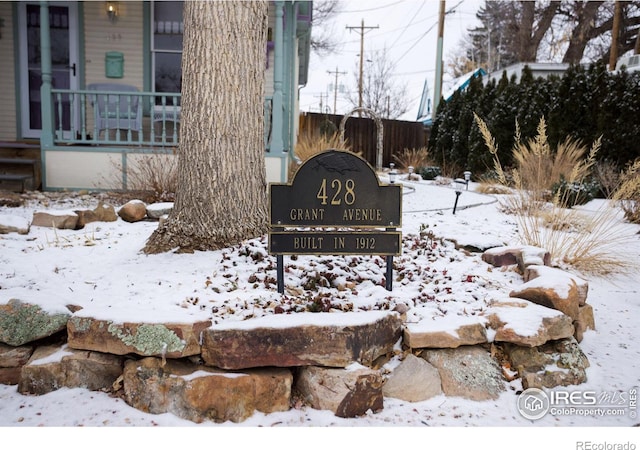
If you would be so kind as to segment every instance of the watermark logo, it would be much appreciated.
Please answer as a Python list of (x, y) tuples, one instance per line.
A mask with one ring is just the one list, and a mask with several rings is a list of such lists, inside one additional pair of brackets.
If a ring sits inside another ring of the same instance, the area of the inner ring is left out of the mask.
[(537, 420), (545, 416), (549, 411), (551, 403), (547, 394), (539, 388), (528, 388), (519, 395), (517, 402), (517, 406), (520, 413), (524, 418), (531, 420)]
[(517, 400), (517, 408), (523, 417), (530, 420), (538, 420), (548, 414), (555, 416), (567, 416), (571, 415), (586, 416), (622, 416), (627, 415), (633, 419), (637, 417), (637, 387), (624, 391), (609, 391), (598, 392), (591, 390), (567, 390), (559, 389), (546, 391), (536, 388), (528, 388), (520, 394)]

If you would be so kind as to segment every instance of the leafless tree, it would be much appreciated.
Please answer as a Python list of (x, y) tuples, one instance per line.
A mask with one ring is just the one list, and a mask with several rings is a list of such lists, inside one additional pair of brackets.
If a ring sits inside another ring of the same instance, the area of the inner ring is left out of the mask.
[[(518, 62), (531, 62), (543, 60), (550, 60), (574, 63), (608, 60), (611, 43), (611, 34), (613, 23), (614, 2), (594, 0), (549, 0), (527, 1), (485, 0), (484, 4), (477, 13), (482, 25), (469, 30), (471, 41), (466, 51), (468, 59), (483, 67), (493, 70)], [(619, 56), (633, 49), (637, 42), (640, 28), (640, 0), (620, 1), (622, 13), (622, 23), (620, 30), (618, 52)], [(458, 66), (467, 64), (458, 56), (454, 65)]]
[[(409, 102), (407, 98), (407, 85), (395, 82), (393, 75), (395, 66), (388, 58), (386, 50), (371, 53), (367, 58), (362, 73), (362, 106), (373, 111), (382, 118), (395, 119), (409, 110)], [(353, 71), (356, 88), (349, 90), (348, 101), (355, 107), (359, 106), (360, 71), (359, 64)]]
[(333, 31), (332, 22), (339, 10), (339, 4), (338, 0), (320, 0), (313, 2), (312, 31), (310, 46), (313, 52), (322, 57), (335, 52), (338, 48), (340, 44), (335, 38), (336, 34)]

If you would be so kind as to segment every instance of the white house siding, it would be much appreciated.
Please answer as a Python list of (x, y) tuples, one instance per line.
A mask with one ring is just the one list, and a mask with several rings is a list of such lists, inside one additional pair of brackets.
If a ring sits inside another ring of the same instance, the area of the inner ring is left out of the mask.
[(121, 155), (117, 153), (108, 153), (64, 151), (48, 150), (46, 154), (46, 162), (47, 166), (46, 179), (47, 188), (54, 189), (70, 188), (97, 189), (108, 189), (119, 188), (117, 181), (121, 176), (117, 170)]
[[(104, 2), (84, 2), (84, 31), (85, 53), (85, 78), (86, 84), (107, 82), (132, 85), (143, 91), (143, 2), (121, 1), (119, 5), (118, 20), (114, 23), (110, 22), (107, 15)], [(124, 53), (124, 78), (107, 78), (105, 74), (105, 54), (111, 51), (118, 51)]]
[(15, 76), (14, 45), (14, 30), (12, 6), (12, 2), (1, 1), (0, 4), (0, 17), (4, 19), (4, 25), (0, 30), (1, 35), (0, 42), (0, 61), (2, 61), (2, 68), (0, 71), (0, 106), (0, 140), (5, 141), (12, 141), (17, 139), (17, 128), (15, 107), (16, 103), (15, 92)]

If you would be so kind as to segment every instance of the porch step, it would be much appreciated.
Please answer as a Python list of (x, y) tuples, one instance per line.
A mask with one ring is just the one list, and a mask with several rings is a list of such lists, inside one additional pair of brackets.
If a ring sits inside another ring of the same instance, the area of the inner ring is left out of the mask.
[(35, 142), (27, 142), (23, 141), (11, 142), (4, 142), (0, 141), (0, 189), (24, 192), (25, 188), (34, 190), (39, 188), (41, 183), (40, 170), (40, 145)]
[[(5, 183), (10, 185), (13, 184), (20, 184), (20, 192), (25, 192), (25, 184), (27, 180), (31, 180), (31, 184), (33, 185), (33, 176), (29, 175), (17, 174), (0, 174), (0, 187), (4, 187)], [(14, 188), (10, 190), (15, 190)]]

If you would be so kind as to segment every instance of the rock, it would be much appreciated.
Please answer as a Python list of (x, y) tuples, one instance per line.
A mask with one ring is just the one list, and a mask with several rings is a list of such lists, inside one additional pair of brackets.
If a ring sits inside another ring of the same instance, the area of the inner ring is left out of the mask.
[(124, 221), (129, 222), (135, 222), (143, 220), (146, 216), (147, 212), (145, 203), (140, 200), (131, 200), (125, 204), (119, 209), (118, 214)]
[(518, 266), (522, 272), (528, 267), (534, 265), (550, 265), (550, 253), (545, 249), (533, 246), (522, 246), (520, 253), (516, 254)]
[(45, 346), (37, 348), (28, 362), (22, 369), (20, 380), (18, 386), (18, 392), (25, 394), (31, 394), (42, 395), (64, 387), (71, 388), (84, 388), (90, 390), (111, 390), (113, 384), (122, 373), (123, 367), (123, 359), (117, 356), (69, 349), (66, 345), (62, 347), (52, 346)]
[(486, 321), (483, 317), (473, 316), (448, 316), (440, 317), (424, 318), (416, 323), (406, 323), (404, 331), (404, 344), (413, 349), (420, 348), (456, 348), (462, 345), (473, 345), (487, 342), (487, 336), (485, 326)]
[(33, 215), (32, 226), (37, 226), (54, 228), (59, 229), (69, 229), (73, 230), (77, 229), (78, 217), (76, 213), (67, 211), (67, 212), (62, 211), (58, 212), (48, 212), (36, 211)]
[(522, 272), (527, 267), (531, 265), (550, 265), (550, 253), (541, 248), (532, 246), (503, 246), (489, 249), (484, 252), (482, 256), (482, 260), (496, 267), (500, 267), (504, 266), (517, 264)]
[(19, 383), (22, 371), (22, 367), (10, 367), (6, 368), (0, 368), (0, 384), (9, 385), (15, 385)]
[(567, 277), (573, 280), (576, 284), (578, 296), (578, 304), (581, 306), (586, 304), (589, 286), (587, 281), (582, 278), (557, 268), (537, 265), (533, 265), (526, 268), (523, 275), (525, 283), (527, 282), (540, 277), (559, 278)]
[(21, 217), (7, 214), (0, 214), (0, 234), (6, 234), (14, 232), (20, 234), (25, 235), (29, 233), (30, 225), (28, 220)]
[(578, 385), (586, 381), (586, 369), (589, 365), (588, 359), (579, 347), (575, 339), (571, 338), (550, 342), (539, 347), (529, 348), (506, 344), (504, 350), (511, 363), (511, 367), (517, 371), (522, 380), (523, 388), (552, 388), (558, 386)]
[(174, 203), (172, 202), (162, 202), (158, 203), (149, 204), (146, 209), (148, 217), (154, 219), (159, 219), (163, 216), (168, 215), (172, 211)]
[(117, 221), (117, 215), (115, 209), (112, 205), (107, 205), (102, 202), (100, 202), (97, 207), (92, 212), (96, 215), (97, 220), (103, 222), (113, 222)]
[(0, 344), (0, 368), (16, 367), (20, 367), (26, 364), (34, 350), (33, 346), (11, 346)]
[(289, 409), (293, 378), (290, 370), (271, 368), (232, 373), (183, 361), (168, 360), (165, 365), (159, 358), (145, 358), (139, 361), (131, 360), (126, 362), (123, 376), (125, 399), (129, 405), (142, 411), (154, 414), (171, 413), (184, 419), (199, 423), (205, 420), (242, 422), (254, 414), (256, 410), (267, 414)]
[(409, 353), (402, 363), (396, 367), (383, 385), (383, 393), (385, 397), (395, 398), (411, 402), (423, 401), (438, 395), (442, 394), (441, 381), (438, 370), (424, 359), (418, 357)]
[(421, 356), (438, 369), (444, 394), (448, 396), (457, 396), (478, 401), (496, 399), (505, 389), (505, 382), (501, 369), (486, 350), (479, 346), (467, 346), (453, 349), (424, 350)]
[(578, 319), (574, 321), (575, 332), (574, 336), (577, 342), (581, 342), (585, 331), (590, 329), (595, 331), (595, 321), (594, 316), (593, 309), (591, 305), (586, 304), (579, 307)]
[(13, 192), (4, 190), (0, 190), (0, 206), (13, 207), (18, 207), (24, 205), (24, 200), (22, 196), (18, 193)]
[(488, 319), (490, 328), (494, 330), (493, 342), (507, 342), (523, 346), (534, 347), (545, 343), (550, 340), (567, 338), (573, 335), (574, 329), (572, 319), (559, 311), (549, 308), (521, 299), (506, 299), (493, 301), (491, 305), (483, 314)]
[(576, 282), (571, 277), (553, 277), (543, 276), (531, 280), (523, 284), (517, 289), (510, 292), (510, 297), (525, 299), (538, 304), (544, 306), (558, 310), (569, 316), (574, 320), (578, 320), (579, 295)]
[(100, 202), (98, 206), (93, 210), (77, 210), (73, 211), (78, 215), (78, 221), (77, 228), (83, 228), (86, 224), (99, 221), (100, 222), (112, 222), (117, 220), (117, 216), (114, 207)]
[(161, 356), (169, 358), (179, 358), (200, 354), (200, 333), (211, 324), (210, 320), (192, 323), (126, 323), (122, 324), (111, 321), (85, 317), (74, 316), (69, 319), (67, 327), (68, 339), (68, 344), (70, 348), (96, 351), (118, 355), (125, 355), (131, 353), (143, 356)]
[(19, 383), (22, 367), (26, 364), (34, 350), (32, 346), (22, 346), (16, 347), (0, 344), (0, 384), (14, 385)]
[(310, 406), (315, 409), (332, 411), (336, 416), (345, 418), (361, 416), (370, 410), (376, 412), (383, 410), (382, 377), (380, 373), (356, 363), (345, 369), (310, 366), (301, 368), (294, 388)]
[(20, 346), (54, 334), (65, 329), (69, 318), (71, 314), (66, 312), (52, 313), (42, 310), (40, 306), (22, 302), (16, 299), (11, 299), (6, 305), (0, 305), (0, 342), (8, 344), (12, 346)]
[[(228, 369), (238, 369), (269, 366), (286, 367), (313, 365), (333, 367), (345, 367), (356, 361), (369, 366), (379, 357), (391, 352), (401, 336), (402, 321), (396, 312), (371, 311), (370, 312), (281, 314), (237, 322), (227, 322), (212, 326), (203, 332), (202, 357), (207, 365)], [(327, 320), (333, 317), (334, 321)]]

